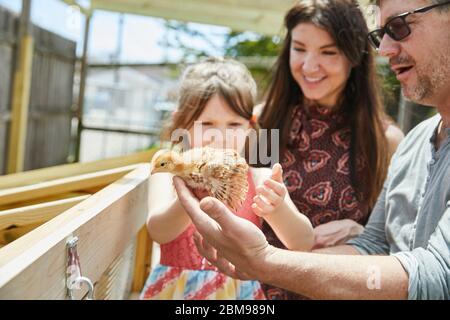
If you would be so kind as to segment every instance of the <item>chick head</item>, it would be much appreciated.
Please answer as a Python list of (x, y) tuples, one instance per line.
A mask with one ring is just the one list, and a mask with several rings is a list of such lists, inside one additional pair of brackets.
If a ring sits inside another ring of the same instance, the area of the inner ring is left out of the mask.
[(159, 150), (154, 156), (152, 160), (152, 169), (151, 174), (162, 172), (166, 172), (176, 174), (182, 164), (179, 154), (173, 151), (169, 150)]

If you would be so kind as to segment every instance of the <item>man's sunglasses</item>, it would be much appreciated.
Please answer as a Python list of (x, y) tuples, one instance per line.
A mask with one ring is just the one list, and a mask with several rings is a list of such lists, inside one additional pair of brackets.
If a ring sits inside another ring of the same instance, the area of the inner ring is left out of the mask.
[(379, 49), (382, 40), (385, 34), (388, 34), (394, 41), (399, 41), (404, 39), (411, 34), (411, 30), (408, 23), (406, 19), (409, 15), (419, 13), (424, 13), (434, 8), (441, 6), (450, 4), (450, 1), (447, 2), (436, 4), (429, 6), (424, 7), (408, 12), (403, 13), (388, 20), (384, 27), (372, 31), (368, 34), (368, 38), (371, 45), (377, 50)]

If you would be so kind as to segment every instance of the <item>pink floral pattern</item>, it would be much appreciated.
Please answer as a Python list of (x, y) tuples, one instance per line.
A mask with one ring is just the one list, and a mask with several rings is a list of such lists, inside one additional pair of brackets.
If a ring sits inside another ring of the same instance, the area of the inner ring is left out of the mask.
[(283, 158), (281, 163), (282, 167), (288, 167), (292, 166), (295, 162), (296, 161), (294, 156), (291, 152), (287, 150), (285, 153), (284, 158)]
[(308, 203), (315, 205), (324, 206), (326, 206), (330, 200), (333, 192), (333, 190), (331, 186), (331, 182), (327, 181), (328, 182), (321, 182), (307, 190), (304, 196)]
[(350, 146), (351, 138), (351, 132), (350, 128), (347, 128), (334, 132), (331, 137), (333, 142), (336, 146), (344, 148), (346, 150), (348, 150)]
[(313, 150), (309, 155), (304, 161), (304, 168), (306, 172), (310, 173), (319, 170), (325, 166), (327, 164), (331, 157), (329, 153), (325, 151), (317, 150)]
[(339, 201), (339, 206), (340, 210), (345, 211), (351, 211), (358, 207), (358, 200), (356, 194), (354, 190), (351, 186), (346, 187), (343, 191), (342, 189), (341, 195)]
[(311, 122), (312, 129), (311, 138), (314, 139), (320, 138), (325, 132), (328, 128), (329, 130), (329, 126), (326, 122), (314, 119), (312, 119)]
[(298, 150), (302, 152), (303, 152), (308, 150), (310, 146), (310, 136), (308, 135), (303, 131), (300, 134), (299, 144), (298, 145)]
[(296, 171), (291, 170), (286, 172), (283, 175), (284, 183), (289, 191), (292, 192), (299, 188), (301, 188), (302, 184), (302, 179), (298, 171)]
[(313, 220), (312, 218), (312, 223), (315, 225), (319, 225), (333, 221), (338, 220), (339, 216), (339, 215), (338, 211), (332, 210), (325, 210), (322, 214), (314, 216)]
[(350, 171), (349, 162), (349, 153), (347, 152), (338, 160), (337, 167), (337, 172), (345, 175), (349, 175)]

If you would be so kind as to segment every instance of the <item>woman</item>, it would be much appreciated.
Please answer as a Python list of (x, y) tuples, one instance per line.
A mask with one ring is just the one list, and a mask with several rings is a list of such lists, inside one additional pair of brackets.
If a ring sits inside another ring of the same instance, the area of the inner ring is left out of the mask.
[[(292, 199), (302, 213), (309, 217), (315, 229), (315, 249), (343, 243), (361, 232), (380, 191), (386, 175), (389, 159), (403, 137), (403, 133), (386, 119), (379, 97), (373, 54), (367, 41), (367, 25), (356, 1), (350, 0), (309, 0), (300, 2), (289, 10), (285, 17), (286, 36), (276, 66), (274, 75), (259, 121), (262, 128), (280, 130), (280, 156), (284, 173), (284, 181)], [(268, 299), (295, 299), (301, 297), (286, 291), (266, 285), (265, 292)], [(279, 247), (284, 247), (266, 223), (263, 228), (270, 243)]]

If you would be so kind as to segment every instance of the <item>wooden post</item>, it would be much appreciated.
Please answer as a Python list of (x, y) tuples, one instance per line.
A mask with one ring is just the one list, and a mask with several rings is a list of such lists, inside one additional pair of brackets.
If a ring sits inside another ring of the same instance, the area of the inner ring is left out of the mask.
[(75, 150), (75, 162), (79, 162), (80, 160), (81, 140), (81, 136), (83, 128), (84, 99), (85, 97), (86, 81), (88, 69), (88, 65), (87, 61), (89, 38), (90, 32), (91, 14), (85, 14), (85, 26), (84, 35), (83, 52), (81, 62), (80, 79), (80, 83), (78, 101), (78, 106), (76, 114), (78, 122), (77, 131), (76, 143)]
[(137, 240), (135, 262), (134, 272), (133, 279), (132, 288), (132, 292), (140, 293), (144, 286), (147, 278), (149, 274), (151, 264), (152, 246), (152, 242), (148, 234), (147, 225), (144, 225), (140, 230), (137, 236)]
[(31, 87), (32, 67), (32, 63), (34, 47), (34, 42), (31, 30), (30, 16), (31, 10), (31, 0), (23, 0), (22, 5), (22, 13), (20, 19), (20, 23), (18, 41), (18, 58), (14, 74), (12, 100), (11, 124), (10, 128), (8, 154), (7, 174), (14, 173), (23, 171), (24, 167), (25, 150), (27, 130), (28, 111)]

